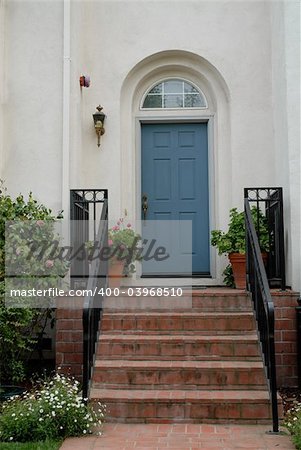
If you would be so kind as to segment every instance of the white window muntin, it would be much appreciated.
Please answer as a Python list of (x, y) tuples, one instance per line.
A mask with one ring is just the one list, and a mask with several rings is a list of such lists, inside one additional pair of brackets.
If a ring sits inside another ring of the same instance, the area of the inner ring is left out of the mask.
[[(158, 80), (149, 87), (143, 96), (140, 106), (140, 110), (173, 110), (177, 109), (181, 110), (186, 109), (207, 109), (208, 105), (206, 97), (200, 88), (195, 85), (194, 83), (189, 80), (183, 78), (177, 77), (171, 77)], [(168, 88), (168, 82), (181, 83), (181, 91), (177, 92), (168, 92), (169, 88)], [(151, 97), (156, 98), (158, 105), (149, 107), (143, 106), (146, 101), (147, 97)], [(188, 98), (192, 99), (194, 96), (199, 99), (202, 104), (195, 106), (186, 106)], [(179, 104), (172, 106), (173, 101), (178, 102), (181, 97), (180, 106)], [(160, 90), (157, 92), (151, 92), (157, 85)], [(194, 90), (190, 91), (185, 91), (187, 86), (189, 86)], [(166, 86), (168, 89), (166, 90)]]

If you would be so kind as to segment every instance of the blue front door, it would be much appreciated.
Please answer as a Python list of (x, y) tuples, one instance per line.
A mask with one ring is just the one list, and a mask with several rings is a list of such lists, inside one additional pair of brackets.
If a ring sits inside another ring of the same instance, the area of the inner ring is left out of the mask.
[(209, 275), (210, 271), (209, 248), (209, 207), (208, 184), (208, 152), (207, 123), (185, 123), (165, 124), (142, 124), (142, 196), (147, 197), (147, 206), (146, 219), (151, 220), (192, 220), (192, 274)]

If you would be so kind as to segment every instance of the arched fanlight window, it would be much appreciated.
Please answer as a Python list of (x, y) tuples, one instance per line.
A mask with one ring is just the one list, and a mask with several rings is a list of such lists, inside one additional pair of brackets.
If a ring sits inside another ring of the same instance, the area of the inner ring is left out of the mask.
[(170, 109), (187, 108), (207, 108), (207, 102), (203, 93), (189, 82), (179, 79), (167, 79), (157, 84), (147, 92), (142, 103), (142, 109), (157, 109), (166, 108)]

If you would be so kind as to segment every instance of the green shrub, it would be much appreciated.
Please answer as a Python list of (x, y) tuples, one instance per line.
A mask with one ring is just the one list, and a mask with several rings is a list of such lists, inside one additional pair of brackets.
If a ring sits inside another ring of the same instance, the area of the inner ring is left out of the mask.
[[(236, 207), (230, 210), (230, 221), (228, 227), (228, 231), (224, 232), (220, 230), (212, 230), (211, 235), (211, 244), (216, 247), (217, 247), (219, 255), (225, 254), (236, 253), (244, 254), (246, 245), (245, 240), (245, 217), (244, 212), (238, 212)], [(267, 252), (269, 249), (269, 239), (267, 219), (259, 209), (254, 206), (251, 209), (251, 214), (256, 228), (257, 226), (257, 216), (258, 218), (259, 225), (260, 245), (261, 250)]]
[(228, 287), (235, 288), (235, 284), (234, 279), (233, 272), (231, 264), (228, 264), (224, 270), (223, 272), (224, 278), (223, 280), (225, 285)]
[(293, 441), (295, 445), (297, 450), (301, 450), (301, 403), (299, 403), (289, 410), (286, 416), (284, 425), (285, 425), (291, 434), (292, 436), (292, 441)]
[(91, 434), (98, 427), (102, 424), (104, 416), (104, 407), (99, 403), (96, 412), (90, 405), (86, 405), (81, 396), (79, 390), (79, 383), (73, 379), (64, 376), (57, 373), (52, 379), (47, 379), (39, 383), (35, 389), (21, 397), (16, 397), (4, 403), (0, 417), (0, 441), (5, 442), (18, 442), (39, 441), (49, 439), (59, 439), (71, 436), (77, 436)]
[(45, 441), (36, 442), (20, 443), (12, 443), (14, 442), (6, 443), (1, 443), (0, 441), (0, 450), (58, 450), (61, 446), (62, 442), (60, 441), (47, 440)]
[[(38, 282), (45, 287), (56, 280), (61, 276), (62, 272), (66, 273), (67, 265), (58, 260), (50, 262), (46, 252), (42, 261), (37, 258), (28, 259), (29, 235), (32, 243), (42, 245), (48, 243), (55, 237), (54, 230), (55, 217), (49, 209), (37, 202), (30, 193), (26, 201), (22, 195), (13, 200), (8, 194), (0, 181), (0, 338), (0, 382), (9, 384), (21, 382), (26, 376), (26, 362), (38, 339), (42, 337), (47, 321), (52, 319), (52, 311), (48, 308), (39, 309), (28, 307), (27, 299), (22, 298), (22, 307), (14, 308), (7, 308), (5, 302), (5, 292), (9, 292), (9, 285), (13, 288), (17, 287), (17, 278), (5, 278), (5, 260), (6, 266), (14, 269), (22, 266), (25, 274), (38, 273), (39, 267), (44, 267)], [(5, 241), (6, 237), (5, 233), (8, 222), (13, 222), (9, 240)], [(32, 288), (35, 280), (29, 277), (25, 288)], [(46, 262), (52, 268), (47, 267)]]

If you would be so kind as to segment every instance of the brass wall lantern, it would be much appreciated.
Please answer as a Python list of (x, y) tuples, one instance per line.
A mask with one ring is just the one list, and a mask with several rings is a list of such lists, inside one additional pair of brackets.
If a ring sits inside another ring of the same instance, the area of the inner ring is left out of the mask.
[(98, 143), (97, 144), (99, 148), (100, 146), (100, 140), (101, 136), (105, 133), (104, 124), (104, 120), (105, 122), (106, 115), (102, 112), (103, 108), (101, 105), (100, 105), (96, 107), (97, 110), (98, 111), (93, 114), (94, 125), (95, 129), (98, 139)]

